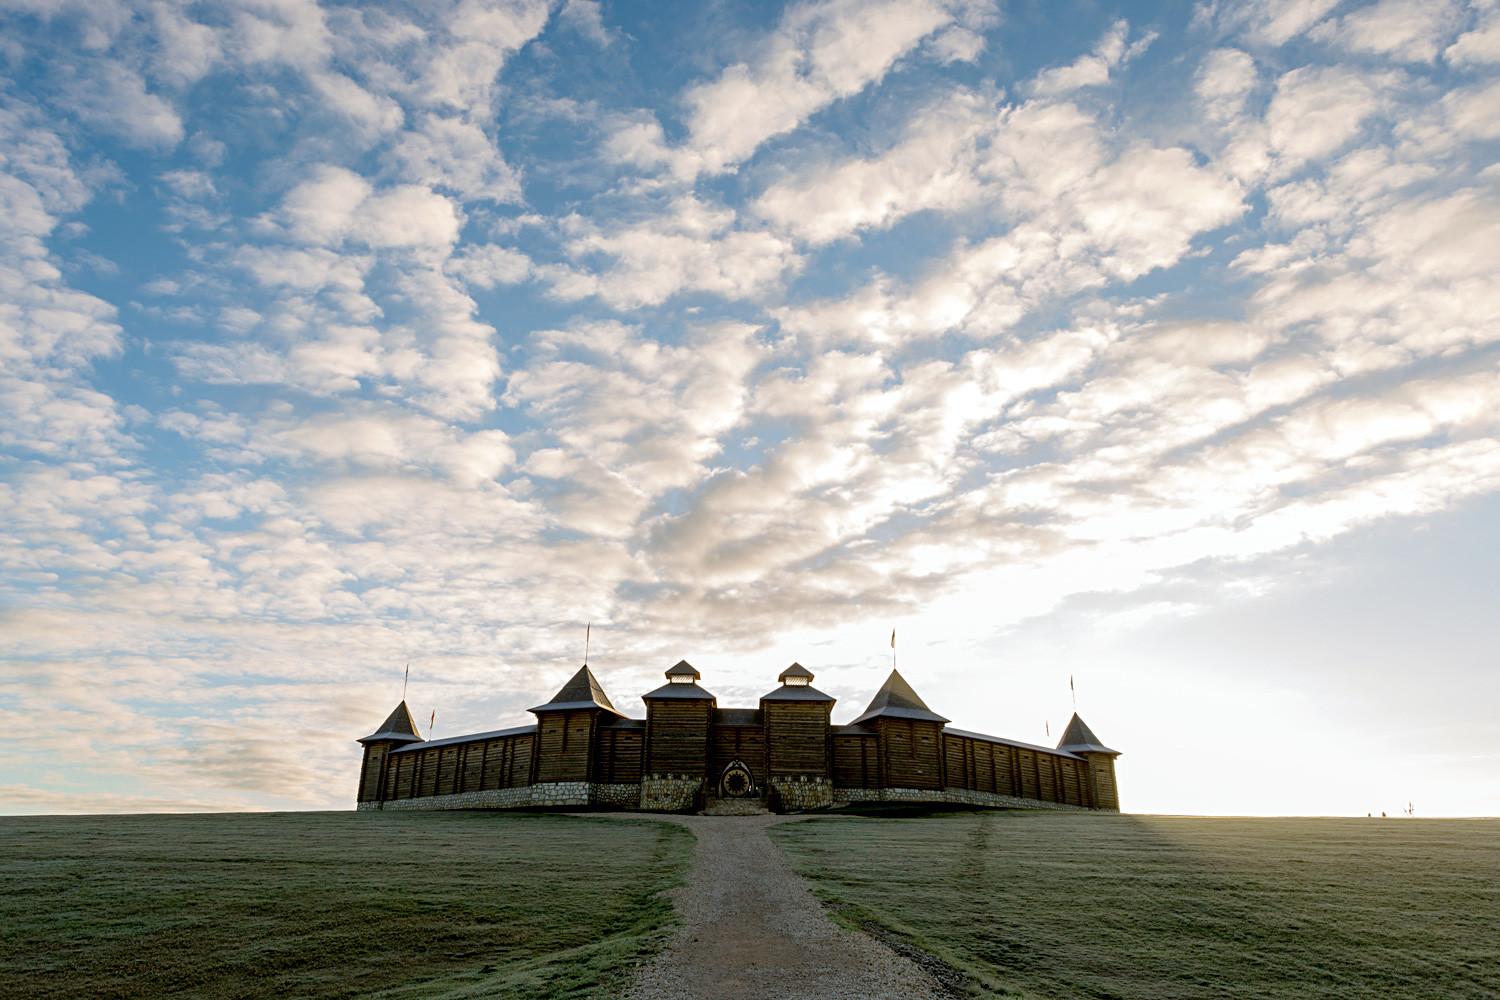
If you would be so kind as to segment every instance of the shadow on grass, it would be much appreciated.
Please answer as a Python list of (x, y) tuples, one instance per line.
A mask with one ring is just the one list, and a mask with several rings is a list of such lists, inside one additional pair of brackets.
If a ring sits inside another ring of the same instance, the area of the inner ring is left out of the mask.
[(1494, 997), (1500, 990), (1500, 827), (1494, 821), (1430, 821), (1173, 819), (1100, 814), (989, 812), (889, 818), (822, 816), (774, 828), (771, 835), (847, 925), (873, 922), (970, 975), (974, 992), (1045, 997), (1198, 998), (1220, 997)]

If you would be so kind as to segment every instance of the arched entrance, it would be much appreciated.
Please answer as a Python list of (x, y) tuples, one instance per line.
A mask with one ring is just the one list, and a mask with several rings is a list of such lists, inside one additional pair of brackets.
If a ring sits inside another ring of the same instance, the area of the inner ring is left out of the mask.
[(740, 759), (735, 759), (728, 764), (721, 774), (718, 784), (719, 795), (723, 798), (746, 798), (753, 797), (758, 793), (753, 774), (748, 765)]

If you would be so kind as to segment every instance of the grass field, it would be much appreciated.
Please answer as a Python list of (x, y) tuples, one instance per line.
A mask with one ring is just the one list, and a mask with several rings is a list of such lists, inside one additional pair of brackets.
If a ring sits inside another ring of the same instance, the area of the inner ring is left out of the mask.
[(1500, 820), (1203, 819), (1056, 813), (990, 812), (907, 818), (820, 818), (773, 828), (772, 837), (823, 898), (843, 904), (840, 920), (857, 925), (870, 919), (958, 967), (985, 991), (1048, 998), (1173, 998), (1500, 998)]
[(654, 822), (503, 813), (318, 813), (108, 817), (0, 818), (0, 998), (244, 997), (529, 998), (611, 996), (633, 962), (661, 947), (673, 917), (670, 902), (655, 895), (678, 881), (689, 859), (693, 838), (682, 828)]

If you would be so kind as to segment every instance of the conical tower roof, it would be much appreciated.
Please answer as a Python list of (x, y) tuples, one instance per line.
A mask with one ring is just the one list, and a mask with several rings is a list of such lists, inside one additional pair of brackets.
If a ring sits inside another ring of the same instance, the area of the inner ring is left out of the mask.
[(1112, 754), (1118, 756), (1119, 752), (1106, 748), (1075, 711), (1058, 745), (1058, 749), (1071, 753), (1086, 752), (1099, 752)]
[(616, 715), (621, 715), (611, 704), (601, 685), (585, 663), (579, 670), (554, 696), (548, 703), (528, 710), (532, 712), (578, 709), (601, 709)]
[(406, 702), (403, 700), (374, 733), (359, 740), (360, 744), (382, 740), (394, 740), (404, 742), (419, 742), (423, 740), (419, 734)]
[(876, 694), (864, 713), (851, 723), (857, 724), (876, 717), (889, 717), (915, 719), (945, 723), (949, 720), (932, 712), (900, 674), (894, 668), (889, 677)]

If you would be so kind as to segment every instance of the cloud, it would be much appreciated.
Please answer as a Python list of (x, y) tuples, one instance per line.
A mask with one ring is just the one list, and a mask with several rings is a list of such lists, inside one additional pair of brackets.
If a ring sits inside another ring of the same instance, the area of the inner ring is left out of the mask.
[(871, 343), (902, 343), (960, 328), (983, 338), (1003, 333), (1043, 302), (1098, 287), (1113, 279), (1130, 279), (1178, 262), (1187, 252), (1195, 235), (1237, 219), (1246, 210), (1238, 185), (1195, 163), (1189, 151), (1136, 145), (1112, 155), (1093, 119), (1070, 103), (1030, 102), (1004, 112), (977, 172), (1012, 223), (1007, 234), (959, 248), (908, 289), (899, 291), (883, 279), (832, 300), (782, 308), (775, 312), (785, 331), (811, 337), (815, 343), (853, 339)]
[(1444, 51), (1444, 59), (1456, 66), (1493, 64), (1500, 61), (1500, 9), (1492, 5), (1480, 13), (1477, 27), (1462, 34)]
[(289, 191), (277, 214), (291, 239), (308, 244), (337, 245), (346, 240), (374, 248), (421, 248), (446, 249), (456, 241), (462, 220), (453, 201), (420, 185), (403, 184), (377, 190), (370, 182), (346, 168), (324, 165), (313, 170), (313, 177)]
[(1436, 0), (1381, 0), (1381, 2), (1343, 16), (1336, 21), (1324, 22), (1312, 33), (1313, 37), (1334, 41), (1354, 51), (1388, 55), (1401, 61), (1427, 63), (1433, 62), (1443, 50), (1443, 43), (1452, 35), (1458, 20), (1458, 7), (1453, 3)]
[(564, 301), (596, 296), (617, 309), (659, 304), (684, 291), (702, 291), (728, 299), (748, 298), (776, 287), (787, 272), (797, 270), (802, 260), (786, 240), (767, 232), (736, 228), (734, 213), (690, 196), (675, 200), (666, 212), (646, 222), (609, 229), (581, 226), (582, 232), (567, 239), (565, 249), (574, 260), (595, 257), (605, 262), (597, 270), (553, 265), (537, 269), (552, 284), (552, 294)]
[(1103, 85), (1109, 81), (1111, 69), (1120, 63), (1126, 52), (1125, 40), (1128, 34), (1128, 23), (1119, 20), (1096, 46), (1093, 52), (1066, 66), (1054, 68), (1040, 73), (1032, 83), (1032, 92), (1039, 96), (1056, 96), (1087, 87)]
[(483, 130), (473, 124), (458, 119), (427, 116), (420, 132), (406, 132), (396, 145), (392, 153), (403, 165), (403, 174), (408, 179), (422, 185), (446, 187), (455, 191), (465, 200), (485, 200), (497, 202), (513, 202), (521, 200), (521, 187), (517, 175), (506, 163)]
[[(827, 0), (788, 7), (775, 31), (759, 42), (750, 58), (726, 67), (715, 80), (690, 87), (683, 95), (688, 136), (685, 146), (667, 147), (655, 122), (629, 125), (611, 145), (616, 155), (638, 164), (671, 163), (678, 177), (723, 173), (749, 157), (764, 141), (797, 128), (811, 115), (842, 98), (850, 97), (883, 78), (899, 60), (936, 32), (958, 21), (966, 26), (984, 24), (993, 8), (990, 3), (875, 0)], [(950, 59), (975, 49), (973, 38), (948, 35), (940, 56)]]
[(975, 172), (979, 144), (993, 132), (997, 111), (978, 96), (961, 92), (947, 96), (918, 117), (897, 146), (877, 158), (848, 159), (838, 163), (815, 163), (800, 171), (795, 177), (771, 187), (756, 200), (756, 212), (780, 228), (815, 246), (842, 238), (864, 228), (881, 228), (918, 210), (955, 211), (973, 204), (985, 194)]
[(1336, 68), (1300, 68), (1286, 73), (1278, 80), (1276, 93), (1266, 113), (1266, 122), (1270, 144), (1288, 170), (1308, 160), (1319, 159), (1340, 148), (1358, 134), (1364, 120), (1375, 113), (1380, 105), (1380, 95), (1368, 78), (1351, 70)]

